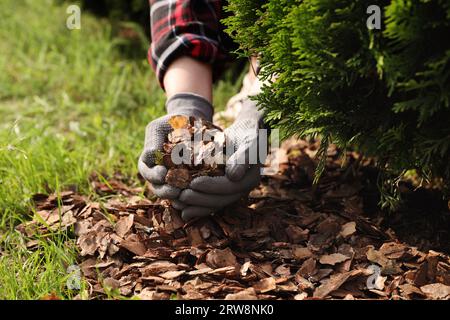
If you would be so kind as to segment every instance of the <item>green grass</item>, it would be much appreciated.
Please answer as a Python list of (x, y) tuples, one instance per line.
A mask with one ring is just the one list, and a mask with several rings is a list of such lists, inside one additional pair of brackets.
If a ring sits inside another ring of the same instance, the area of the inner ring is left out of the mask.
[[(57, 232), (46, 238), (41, 238), (38, 248), (32, 251), (26, 249), (23, 238), (14, 228), (17, 224), (30, 218), (31, 206), (30, 197), (37, 192), (55, 192), (71, 187), (84, 194), (92, 194), (88, 178), (94, 171), (108, 176), (117, 172), (137, 181), (137, 159), (142, 147), (145, 127), (147, 123), (164, 112), (164, 96), (158, 85), (144, 54), (141, 59), (128, 59), (120, 53), (119, 46), (123, 46), (123, 42), (115, 38), (110, 23), (82, 12), (82, 29), (71, 31), (65, 27), (66, 18), (65, 7), (55, 5), (51, 0), (1, 0), (0, 5), (0, 121), (0, 299), (36, 299), (52, 292), (69, 299), (75, 294), (64, 287), (67, 279), (66, 267), (76, 262), (76, 251), (65, 233)], [(221, 109), (229, 97), (235, 93), (239, 84), (223, 81), (217, 85), (218, 93), (214, 103)], [(143, 52), (149, 44), (141, 43)]]

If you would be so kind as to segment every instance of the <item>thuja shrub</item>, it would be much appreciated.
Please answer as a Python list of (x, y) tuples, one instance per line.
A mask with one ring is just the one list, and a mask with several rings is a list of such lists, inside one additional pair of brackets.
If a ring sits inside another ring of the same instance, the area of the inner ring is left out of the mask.
[[(353, 147), (368, 156), (375, 157), (385, 177), (400, 176), (409, 170), (416, 170), (422, 177), (442, 179), (449, 186), (450, 175), (450, 2), (446, 0), (394, 0), (390, 1), (354, 0), (229, 0), (228, 10), (235, 14), (225, 20), (229, 34), (239, 43), (241, 55), (260, 55), (262, 76), (273, 83), (265, 87), (257, 99), (266, 107), (268, 120), (289, 135), (321, 135), (323, 143), (322, 152), (328, 143), (333, 142), (344, 148)], [(368, 7), (376, 4), (381, 10), (381, 27), (373, 29), (367, 27), (367, 20), (375, 17), (368, 13)]]

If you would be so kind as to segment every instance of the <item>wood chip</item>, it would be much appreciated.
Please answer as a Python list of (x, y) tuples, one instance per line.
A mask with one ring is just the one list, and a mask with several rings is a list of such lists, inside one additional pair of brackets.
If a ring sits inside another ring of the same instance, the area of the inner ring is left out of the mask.
[(125, 240), (120, 243), (120, 247), (124, 248), (129, 251), (133, 253), (138, 256), (141, 256), (145, 254), (146, 252), (146, 248), (144, 244), (140, 242), (128, 240)]
[(349, 222), (345, 224), (344, 224), (341, 229), (340, 234), (342, 237), (346, 238), (352, 235), (356, 232), (356, 223), (354, 222)]
[(231, 249), (227, 248), (222, 250), (220, 249), (214, 249), (209, 252), (206, 257), (206, 262), (210, 267), (215, 268), (219, 268), (231, 266), (236, 266), (237, 262), (236, 256), (232, 253)]
[(315, 259), (311, 258), (310, 258), (304, 262), (298, 271), (298, 274), (306, 278), (307, 278), (313, 275), (317, 272), (316, 261)]
[(304, 247), (297, 247), (293, 249), (293, 255), (296, 260), (302, 260), (307, 259), (313, 256), (313, 254), (308, 248)]
[(305, 300), (308, 296), (309, 295), (305, 292), (302, 292), (302, 293), (295, 295), (294, 298), (296, 300)]
[(225, 296), (225, 300), (258, 300), (258, 298), (255, 290), (252, 286), (251, 288), (248, 288), (237, 293), (232, 294), (228, 294)]
[(276, 282), (274, 278), (270, 277), (263, 279), (260, 280), (260, 281), (253, 285), (253, 287), (257, 292), (264, 293), (269, 292), (276, 289)]
[(159, 276), (165, 279), (169, 279), (171, 280), (175, 279), (179, 277), (185, 273), (187, 272), (185, 270), (181, 270), (179, 271), (168, 271), (161, 274), (159, 274)]
[(189, 118), (185, 116), (181, 116), (181, 115), (179, 116), (172, 116), (168, 121), (172, 128), (175, 129), (183, 129), (188, 127), (189, 123)]
[(379, 252), (383, 254), (386, 258), (391, 259), (400, 259), (405, 254), (406, 250), (406, 246), (402, 244), (393, 242), (387, 242), (389, 243), (385, 243), (380, 247)]
[(189, 271), (188, 274), (192, 276), (194, 276), (208, 273), (214, 269), (207, 267), (206, 268), (202, 268), (198, 270)]
[(236, 269), (235, 267), (221, 267), (223, 268), (214, 269), (208, 272), (208, 274), (222, 274), (235, 273)]
[(134, 222), (134, 215), (133, 214), (123, 217), (121, 217), (115, 226), (115, 231), (117, 235), (123, 238), (130, 232)]
[(313, 297), (322, 299), (324, 298), (330, 293), (340, 288), (349, 278), (358, 274), (360, 274), (360, 270), (355, 270), (357, 271), (352, 271), (341, 274), (332, 275), (332, 276), (314, 291)]
[(435, 300), (443, 300), (450, 299), (450, 286), (445, 285), (440, 283), (432, 283), (434, 284), (430, 284), (420, 287), (420, 290), (427, 295), (428, 298)]
[(168, 170), (166, 177), (166, 183), (171, 186), (181, 189), (184, 189), (188, 187), (192, 179), (191, 175), (187, 169), (177, 169), (176, 168)]
[(350, 257), (348, 257), (342, 254), (338, 253), (333, 253), (333, 254), (321, 256), (319, 261), (321, 264), (334, 265), (345, 261), (350, 259)]

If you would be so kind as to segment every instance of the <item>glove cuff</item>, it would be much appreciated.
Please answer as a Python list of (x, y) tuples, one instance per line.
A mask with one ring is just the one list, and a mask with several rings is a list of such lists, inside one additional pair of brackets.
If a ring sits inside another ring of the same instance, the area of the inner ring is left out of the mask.
[(190, 93), (180, 93), (171, 97), (166, 103), (166, 109), (168, 114), (173, 115), (180, 115), (193, 116), (197, 118), (202, 118), (208, 121), (212, 121), (213, 112), (213, 108), (210, 102), (201, 96), (196, 94)]

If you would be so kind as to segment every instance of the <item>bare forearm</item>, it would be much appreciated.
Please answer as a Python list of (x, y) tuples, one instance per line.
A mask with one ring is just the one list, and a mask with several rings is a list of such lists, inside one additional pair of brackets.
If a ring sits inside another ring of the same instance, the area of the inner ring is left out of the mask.
[(171, 63), (164, 77), (164, 86), (168, 99), (178, 93), (193, 93), (202, 96), (211, 103), (212, 101), (212, 69), (210, 64), (204, 63), (187, 56), (183, 56)]

